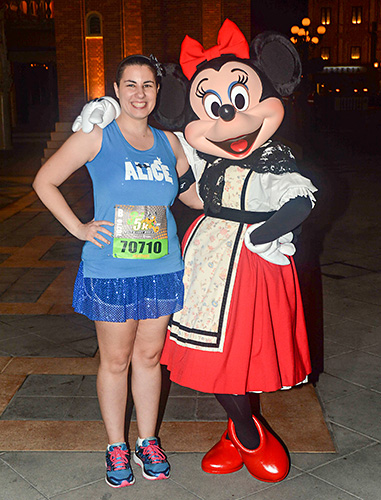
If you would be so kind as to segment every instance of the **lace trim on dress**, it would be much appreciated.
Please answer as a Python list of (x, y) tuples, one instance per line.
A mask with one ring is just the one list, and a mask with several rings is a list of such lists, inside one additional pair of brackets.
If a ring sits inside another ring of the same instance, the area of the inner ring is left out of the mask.
[(204, 202), (205, 209), (210, 209), (213, 213), (217, 213), (221, 210), (222, 202), (222, 197), (225, 181), (225, 173), (226, 169), (233, 165), (252, 170), (258, 173), (271, 173), (276, 175), (280, 175), (291, 172), (298, 172), (296, 164), (295, 158), (288, 147), (278, 142), (270, 140), (258, 149), (253, 152), (250, 156), (241, 160), (235, 160), (222, 158), (218, 158), (198, 152), (199, 156), (208, 162), (199, 183), (199, 187), (200, 195)]
[(307, 187), (300, 186), (296, 186), (288, 189), (287, 191), (282, 197), (280, 201), (281, 205), (283, 205), (292, 199), (299, 197), (308, 197), (310, 200), (312, 205), (312, 209), (315, 205), (316, 201), (316, 199), (313, 194)]

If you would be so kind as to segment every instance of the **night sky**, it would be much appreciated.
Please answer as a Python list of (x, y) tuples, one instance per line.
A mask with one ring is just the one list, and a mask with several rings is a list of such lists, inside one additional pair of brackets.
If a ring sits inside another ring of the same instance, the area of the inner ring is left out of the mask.
[(253, 36), (257, 33), (267, 30), (272, 30), (280, 32), (290, 37), (290, 29), (294, 24), (299, 24), (303, 17), (306, 17), (308, 13), (308, 0), (251, 0), (252, 10), (252, 16)]

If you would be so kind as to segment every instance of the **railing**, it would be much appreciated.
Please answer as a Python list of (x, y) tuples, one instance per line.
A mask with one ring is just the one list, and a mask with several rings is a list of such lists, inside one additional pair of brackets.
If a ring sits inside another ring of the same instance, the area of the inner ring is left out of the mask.
[(335, 97), (335, 103), (334, 107), (335, 111), (366, 111), (368, 108), (368, 104), (369, 98), (360, 96), (358, 97)]
[(34, 0), (8, 0), (6, 1), (0, 2), (1, 10), (3, 10), (5, 19), (8, 20), (26, 20), (28, 19), (35, 20), (52, 19), (54, 16), (53, 1)]

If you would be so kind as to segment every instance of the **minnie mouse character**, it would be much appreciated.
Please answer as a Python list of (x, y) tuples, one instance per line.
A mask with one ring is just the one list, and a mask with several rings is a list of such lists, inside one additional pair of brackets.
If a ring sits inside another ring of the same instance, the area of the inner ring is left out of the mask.
[[(288, 453), (251, 410), (249, 394), (289, 388), (306, 381), (311, 369), (301, 296), (292, 255), (295, 251), (293, 233), (309, 214), (315, 202), (313, 184), (298, 172), (295, 160), (289, 148), (271, 138), (278, 129), (284, 117), (283, 97), (291, 94), (300, 81), (301, 65), (297, 52), (287, 38), (275, 33), (262, 33), (249, 44), (233, 21), (226, 20), (219, 31), (217, 46), (206, 50), (196, 41), (187, 36), (182, 43), (179, 67), (170, 64), (162, 81), (160, 104), (155, 116), (165, 127), (185, 130), (183, 144), (192, 165), (196, 164), (199, 194), (204, 203), (204, 212), (187, 231), (183, 241), (185, 299), (183, 309), (174, 314), (170, 324), (161, 362), (169, 368), (173, 382), (203, 392), (214, 393), (229, 417), (228, 427), (220, 440), (202, 459), (202, 469), (207, 473), (223, 474), (239, 470), (244, 464), (255, 478), (269, 482), (282, 481), (287, 475), (290, 467)], [(188, 173), (182, 183), (184, 190), (192, 181)]]

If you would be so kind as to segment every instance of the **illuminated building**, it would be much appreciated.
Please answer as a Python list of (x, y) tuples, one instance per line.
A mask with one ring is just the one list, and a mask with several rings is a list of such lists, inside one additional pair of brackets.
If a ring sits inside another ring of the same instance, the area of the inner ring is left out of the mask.
[(114, 96), (113, 85), (117, 64), (125, 56), (136, 53), (153, 54), (162, 62), (178, 62), (180, 46), (186, 33), (200, 41), (207, 47), (213, 45), (216, 41), (218, 31), (224, 19), (228, 17), (239, 25), (244, 34), (250, 39), (250, 0), (199, 0), (188, 2), (149, 0), (54, 0), (59, 105), (60, 121), (72, 121), (86, 100), (106, 94)]
[[(347, 98), (351, 98), (354, 106), (361, 106), (366, 109), (369, 95), (376, 95), (380, 90), (380, 74), (378, 70), (381, 59), (381, 2), (377, 0), (308, 0), (308, 13), (312, 24), (316, 25), (320, 24), (327, 28), (321, 43), (316, 49), (314, 55), (323, 59), (325, 68), (317, 77), (317, 90), (320, 95), (330, 93), (342, 96), (337, 102), (349, 102)], [(343, 101), (344, 97), (348, 101)]]
[(381, 4), (379, 0), (309, 0), (308, 12), (312, 23), (316, 25), (321, 24), (327, 28), (324, 38), (324, 42), (320, 47), (323, 57), (328, 55), (329, 65), (338, 65), (349, 66), (353, 64), (372, 65), (377, 61), (381, 61)]

